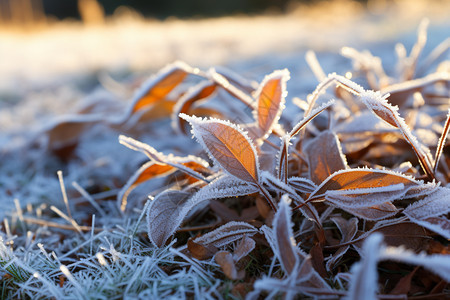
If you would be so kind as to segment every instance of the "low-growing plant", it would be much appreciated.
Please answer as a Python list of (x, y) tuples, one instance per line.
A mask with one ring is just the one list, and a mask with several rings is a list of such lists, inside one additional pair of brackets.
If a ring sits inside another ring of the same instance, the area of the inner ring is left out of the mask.
[[(290, 75), (287, 69), (274, 71), (257, 84), (223, 68), (202, 71), (179, 62), (166, 67), (142, 86), (124, 114), (113, 117), (101, 113), (104, 103), (91, 103), (75, 116), (56, 122), (46, 129), (48, 149), (66, 159), (74, 152), (83, 133), (96, 124), (102, 124), (121, 131), (120, 143), (147, 156), (148, 160), (129, 179), (117, 194), (115, 208), (108, 207), (118, 220), (117, 229), (108, 222), (103, 230), (95, 226), (95, 218), (88, 227), (80, 227), (71, 215), (52, 210), (68, 220), (84, 241), (72, 241), (71, 248), (82, 249), (85, 254), (48, 255), (42, 245), (41, 263), (19, 261), (0, 239), (0, 264), (5, 272), (13, 277), (23, 294), (7, 294), (47, 297), (37, 289), (45, 286), (57, 298), (69, 296), (68, 290), (81, 297), (166, 297), (189, 296), (209, 298), (230, 295), (252, 299), (282, 295), (289, 300), (296, 297), (362, 299), (432, 297), (447, 297), (450, 268), (448, 242), (450, 235), (450, 162), (447, 137), (450, 129), (449, 96), (449, 61), (438, 61), (449, 48), (448, 39), (420, 65), (419, 58), (426, 38), (426, 23), (422, 23), (411, 56), (399, 56), (396, 74), (388, 76), (377, 57), (351, 48), (343, 48), (343, 54), (355, 64), (352, 76), (363, 75), (358, 81), (333, 73), (326, 76), (313, 52), (307, 52), (307, 61), (320, 82), (305, 101), (296, 97), (290, 104), (287, 100), (287, 85)], [(188, 127), (204, 151), (179, 145), (178, 154), (163, 154), (153, 147), (130, 136), (139, 134), (139, 126), (156, 118), (170, 118), (175, 132), (180, 135), (188, 135)], [(164, 179), (162, 189), (148, 200), (132, 196), (137, 187), (157, 178)], [(110, 245), (101, 251), (92, 252), (92, 244), (101, 241)], [(392, 280), (390, 272), (400, 270), (406, 275)], [(106, 214), (94, 199), (89, 199), (99, 213)], [(377, 267), (381, 261), (389, 261), (388, 269)], [(147, 230), (139, 227), (145, 214)], [(216, 98), (221, 98), (220, 105), (212, 105)], [(237, 285), (230, 289), (229, 280)], [(88, 288), (82, 285), (92, 281)]]

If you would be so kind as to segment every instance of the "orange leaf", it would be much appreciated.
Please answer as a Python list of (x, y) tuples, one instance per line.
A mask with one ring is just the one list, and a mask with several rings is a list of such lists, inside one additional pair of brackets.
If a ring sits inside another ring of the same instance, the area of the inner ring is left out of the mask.
[(287, 94), (286, 89), (286, 81), (290, 78), (287, 69), (276, 71), (265, 77), (259, 88), (256, 92), (257, 106), (257, 110), (254, 112), (256, 121), (262, 133), (262, 138), (266, 138), (278, 121), (285, 106), (285, 98)]
[(327, 190), (348, 190), (385, 187), (398, 184), (402, 184), (405, 186), (417, 185), (417, 181), (405, 175), (386, 170), (370, 169), (349, 169), (336, 172), (330, 176), (310, 195), (309, 199), (318, 199), (324, 197)]
[(144, 84), (135, 97), (131, 106), (131, 113), (136, 112), (145, 107), (165, 98), (176, 86), (182, 82), (189, 73), (193, 73), (193, 70), (187, 65), (179, 61), (164, 68), (154, 77)]
[(187, 113), (193, 104), (199, 100), (201, 100), (211, 96), (216, 90), (217, 85), (208, 81), (204, 81), (195, 86), (183, 95), (177, 102), (173, 110), (173, 123), (176, 129), (186, 135), (185, 127), (183, 126), (184, 120), (179, 117), (179, 113)]
[(241, 180), (258, 185), (259, 179), (259, 165), (255, 147), (247, 135), (238, 127), (229, 122), (212, 118), (208, 120), (189, 116), (180, 113), (180, 117), (191, 123), (193, 133), (211, 156), (225, 171)]

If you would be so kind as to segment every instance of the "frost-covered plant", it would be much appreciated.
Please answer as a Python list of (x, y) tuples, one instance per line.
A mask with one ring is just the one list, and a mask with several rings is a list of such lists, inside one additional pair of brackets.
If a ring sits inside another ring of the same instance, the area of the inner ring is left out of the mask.
[[(288, 69), (278, 70), (268, 75), (258, 84), (223, 68), (202, 71), (179, 62), (169, 65), (142, 85), (126, 108), (95, 100), (75, 113), (52, 123), (43, 130), (45, 148), (63, 160), (90, 158), (81, 150), (91, 132), (111, 130), (126, 147), (144, 154), (147, 158), (128, 180), (124, 179), (125, 169), (117, 168), (114, 162), (96, 161), (96, 166), (108, 164), (117, 169), (106, 185), (102, 178), (92, 189), (101, 191), (93, 196), (74, 180), (72, 185), (82, 198), (71, 202), (74, 195), (67, 192), (60, 172), (60, 182), (64, 204), (30, 206), (23, 212), (19, 204), (10, 229), (8, 220), (4, 224), (8, 245), (0, 237), (0, 270), (5, 274), (2, 279), (4, 298), (47, 297), (62, 298), (219, 298), (231, 295), (250, 298), (283, 296), (289, 299), (297, 297), (367, 299), (397, 295), (408, 297), (418, 292), (438, 297), (448, 293), (443, 282), (449, 281), (448, 242), (450, 238), (450, 164), (448, 136), (450, 126), (448, 61), (438, 63), (449, 45), (445, 43), (421, 65), (419, 59), (424, 43), (425, 25), (420, 26), (418, 41), (409, 56), (399, 55), (398, 68), (391, 74), (383, 70), (381, 60), (369, 53), (346, 48), (341, 53), (354, 62), (353, 80), (335, 73), (326, 76), (313, 52), (308, 52), (306, 58), (319, 82), (306, 100), (287, 98)], [(147, 132), (154, 126), (160, 134), (158, 142), (149, 146)], [(134, 156), (120, 153), (127, 165), (136, 166)], [(173, 137), (172, 153), (163, 153), (162, 143), (170, 144)], [(161, 127), (164, 121), (172, 125), (171, 136)], [(198, 145), (187, 135), (189, 128)], [(392, 276), (400, 270), (405, 277)], [(151, 122), (158, 118), (164, 120), (155, 125)], [(148, 195), (138, 197), (139, 189)], [(413, 269), (403, 264), (422, 266)]]

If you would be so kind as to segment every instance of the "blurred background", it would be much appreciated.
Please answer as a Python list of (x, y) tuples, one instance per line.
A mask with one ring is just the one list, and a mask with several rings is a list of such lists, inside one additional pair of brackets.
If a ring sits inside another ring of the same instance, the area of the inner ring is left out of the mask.
[[(370, 0), (366, 1), (344, 0), (313, 1), (289, 0), (231, 0), (223, 1), (201, 0), (175, 0), (153, 1), (128, 0), (0, 0), (0, 90), (32, 87), (36, 85), (71, 80), (76, 76), (95, 75), (104, 71), (121, 76), (134, 73), (150, 74), (174, 60), (182, 60), (197, 67), (209, 67), (215, 65), (237, 66), (240, 70), (267, 72), (278, 67), (293, 68), (306, 50), (312, 49), (318, 52), (338, 52), (342, 46), (351, 46), (361, 49), (378, 41), (394, 43), (399, 40), (409, 46), (414, 42), (416, 29), (421, 19), (427, 16), (431, 21), (429, 42), (434, 45), (448, 37), (450, 30), (450, 0)], [(284, 59), (290, 55), (291, 60)]]

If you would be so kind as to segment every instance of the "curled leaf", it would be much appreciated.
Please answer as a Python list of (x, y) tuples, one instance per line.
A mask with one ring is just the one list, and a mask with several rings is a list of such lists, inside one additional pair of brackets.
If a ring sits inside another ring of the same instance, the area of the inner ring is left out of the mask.
[(208, 81), (203, 81), (198, 84), (187, 91), (177, 102), (173, 109), (172, 118), (172, 123), (174, 128), (179, 132), (185, 134), (187, 133), (185, 129), (183, 119), (179, 117), (179, 113), (188, 113), (193, 104), (200, 100), (203, 100), (211, 96), (216, 90), (216, 84)]
[(161, 100), (164, 100), (169, 93), (182, 82), (189, 73), (194, 73), (193, 69), (184, 63), (180, 62), (176, 62), (165, 67), (155, 76), (151, 78), (146, 82), (145, 82), (135, 96), (131, 103), (129, 112), (127, 116), (140, 110)]

